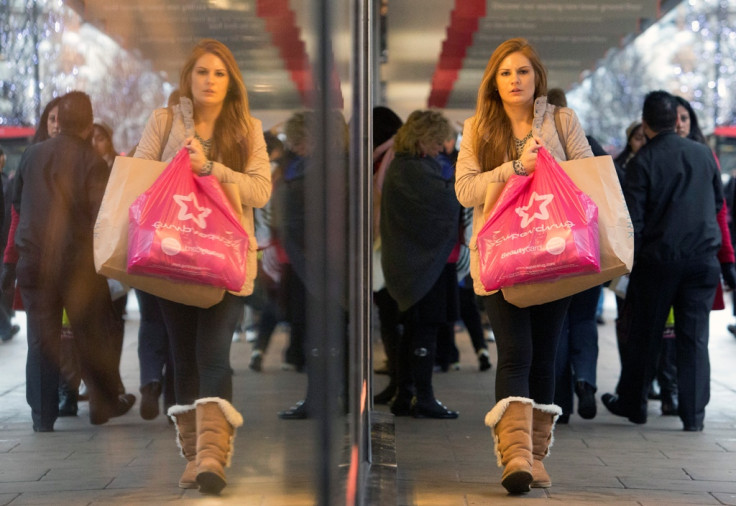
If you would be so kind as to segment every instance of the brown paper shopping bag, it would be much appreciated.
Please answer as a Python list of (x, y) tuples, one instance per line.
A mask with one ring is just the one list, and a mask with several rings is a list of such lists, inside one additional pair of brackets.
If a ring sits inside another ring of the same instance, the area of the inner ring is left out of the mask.
[[(630, 272), (633, 263), (634, 235), (633, 227), (611, 156), (601, 156), (560, 162), (561, 166), (577, 186), (590, 197), (598, 205), (600, 260), (600, 272), (569, 277), (549, 282), (521, 284), (502, 289), (502, 293), (507, 301), (519, 307), (526, 307), (559, 299), (585, 290)], [(488, 191), (486, 206), (493, 204), (500, 193), (497, 184), (492, 184)]]
[(126, 157), (116, 157), (94, 228), (94, 258), (96, 271), (100, 274), (157, 296), (180, 303), (205, 308), (210, 307), (222, 300), (224, 293), (223, 289), (210, 286), (176, 282), (157, 277), (127, 274), (128, 208), (138, 196), (148, 189), (168, 164), (163, 162)]

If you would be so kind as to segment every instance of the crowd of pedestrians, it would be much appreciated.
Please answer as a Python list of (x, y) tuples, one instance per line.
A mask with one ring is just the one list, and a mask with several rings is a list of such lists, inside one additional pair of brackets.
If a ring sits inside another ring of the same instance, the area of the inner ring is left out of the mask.
[[(459, 364), (454, 334), (462, 321), (469, 333), (481, 373), (493, 369), (481, 317), (491, 324), (496, 351), (494, 403), (486, 414), (505, 489), (514, 494), (553, 485), (542, 461), (548, 456), (556, 423), (569, 423), (575, 394), (581, 419), (594, 419), (597, 413), (598, 309), (604, 285), (524, 308), (507, 301), (502, 290), (487, 290), (482, 281), (477, 239), (488, 212), (488, 187), (534, 176), (541, 147), (560, 162), (607, 155), (584, 129), (560, 90), (548, 90), (545, 66), (530, 42), (518, 38), (505, 41), (494, 50), (480, 82), (474, 115), (465, 122), (458, 151), (456, 130), (440, 110), (416, 110), (404, 120), (383, 105), (373, 109), (372, 301), (377, 312), (389, 384), (372, 398), (396, 416), (453, 420), (461, 414), (436, 398), (432, 375)], [(241, 206), (236, 212), (250, 240), (242, 290), (224, 292), (222, 300), (207, 308), (196, 307), (135, 288), (139, 311), (140, 416), (151, 421), (164, 412), (175, 427), (178, 449), (186, 461), (178, 486), (216, 495), (228, 484), (225, 472), (234, 450), (233, 440), (244, 419), (233, 402), (231, 346), (243, 326), (243, 306), (254, 308), (258, 316), (249, 369), (261, 374), (270, 340), (279, 323), (288, 323), (289, 341), (281, 368), (306, 373), (305, 398), (277, 415), (286, 421), (315, 417), (321, 394), (314, 373), (326, 351), (310, 340), (308, 309), (320, 304), (311, 288), (306, 218), (309, 199), (306, 181), (314, 168), (315, 112), (304, 110), (291, 115), (279, 131), (266, 131), (250, 113), (247, 91), (235, 58), (225, 44), (207, 38), (197, 43), (182, 65), (179, 87), (166, 106), (153, 111), (132, 154), (137, 160), (169, 162), (184, 148), (194, 177), (209, 177), (235, 187)], [(128, 412), (138, 399), (124, 387), (119, 371), (129, 287), (95, 272), (94, 225), (116, 157), (112, 127), (95, 119), (89, 95), (74, 90), (46, 104), (34, 139), (9, 180), (4, 173), (0, 220), (4, 226), (0, 340), (9, 342), (21, 329), (11, 320), (17, 307), (27, 312), (26, 396), (35, 432), (52, 432), (59, 416), (77, 416), (79, 401), (88, 399), (90, 423), (98, 425)], [(651, 91), (625, 134), (625, 147), (613, 160), (632, 221), (634, 263), (625, 288), (616, 287), (618, 316), (616, 326), (621, 372), (616, 391), (600, 397), (606, 409), (637, 424), (645, 423), (655, 377), (664, 415), (680, 416), (685, 431), (703, 431), (709, 395), (708, 320), (724, 281), (727, 291), (736, 289), (734, 254), (718, 160), (707, 146), (690, 103), (663, 91)], [(338, 385), (339, 405), (348, 410), (348, 302), (344, 293), (332, 294), (339, 328), (344, 328)], [(333, 156), (348, 167), (347, 125), (340, 114), (329, 116)], [(333, 197), (347, 208), (347, 197), (338, 190)], [(0, 149), (0, 174), (6, 162)]]

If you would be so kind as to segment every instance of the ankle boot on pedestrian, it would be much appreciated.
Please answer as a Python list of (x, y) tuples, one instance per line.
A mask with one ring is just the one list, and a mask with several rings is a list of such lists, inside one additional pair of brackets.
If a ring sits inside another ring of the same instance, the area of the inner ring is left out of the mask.
[(533, 456), (532, 471), (533, 479), (530, 486), (533, 488), (548, 488), (552, 486), (551, 479), (542, 462), (545, 457), (549, 455), (549, 449), (554, 441), (553, 434), (555, 424), (557, 420), (562, 413), (562, 409), (558, 406), (553, 404), (534, 404), (533, 409), (532, 434), (532, 450)]
[(485, 418), (485, 423), (491, 430), (495, 445), (495, 451), (499, 467), (503, 467), (502, 484), (509, 493), (515, 494), (528, 492), (533, 479), (532, 470), (533, 459), (532, 454), (532, 420), (533, 402), (530, 398), (516, 397), (508, 397), (498, 402), (487, 414)]
[(78, 393), (81, 380), (81, 369), (79, 361), (77, 348), (69, 327), (65, 326), (62, 331), (59, 349), (59, 417), (77, 416), (78, 412), (78, 402), (79, 398)]
[(577, 381), (575, 384), (575, 392), (578, 397), (578, 414), (584, 419), (593, 419), (597, 413), (597, 409), (595, 395), (597, 389), (592, 385), (585, 381)]
[(186, 467), (179, 480), (179, 487), (185, 489), (195, 489), (199, 487), (196, 479), (197, 473), (196, 461), (197, 447), (196, 409), (194, 405), (174, 405), (169, 408), (167, 414), (174, 421), (177, 432), (177, 444), (180, 450), (180, 453), (187, 461)]
[(395, 396), (389, 401), (390, 411), (395, 416), (410, 416), (414, 397), (413, 393), (409, 390), (399, 388)]
[(59, 410), (58, 417), (64, 417), (77, 416), (78, 410), (78, 393), (77, 389), (72, 389), (66, 384), (62, 382), (59, 387)]
[(435, 363), (436, 352), (434, 346), (428, 347), (418, 347), (413, 350), (411, 362), (412, 370), (412, 375), (416, 393), (416, 399), (412, 403), (410, 413), (413, 417), (418, 418), (453, 419), (459, 417), (459, 413), (448, 408), (435, 398), (433, 388), (432, 381), (433, 371)]
[(661, 412), (663, 416), (678, 416), (678, 396), (676, 391), (666, 390), (662, 389), (661, 394)]
[(391, 381), (387, 387), (383, 390), (374, 396), (374, 404), (384, 405), (388, 404), (393, 399), (397, 392), (397, 387), (395, 382)]
[(145, 420), (154, 420), (159, 414), (159, 400), (162, 390), (162, 386), (160, 381), (152, 381), (140, 387), (141, 398), (140, 411), (141, 417)]
[(234, 447), (235, 430), (242, 425), (243, 421), (242, 415), (226, 400), (214, 397), (200, 399), (195, 402), (196, 410), (197, 438), (196, 452), (197, 472), (196, 480), (200, 488), (200, 492), (210, 494), (218, 494), (226, 485), (225, 467), (229, 467)]
[(490, 370), (492, 366), (490, 360), (490, 356), (488, 350), (485, 348), (481, 348), (477, 353), (478, 360), (479, 364), (479, 371), (483, 372), (484, 371)]

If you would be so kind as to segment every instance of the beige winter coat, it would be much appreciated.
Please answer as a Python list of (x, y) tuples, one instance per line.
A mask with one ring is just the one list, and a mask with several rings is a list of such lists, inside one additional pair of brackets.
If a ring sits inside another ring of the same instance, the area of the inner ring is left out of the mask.
[[(483, 226), (484, 204), (487, 188), (490, 183), (505, 182), (514, 174), (512, 161), (508, 161), (493, 169), (483, 173), (473, 149), (474, 139), (472, 128), (474, 117), (465, 120), (461, 145), (456, 167), (456, 179), (455, 188), (457, 197), (462, 206), (473, 208), (473, 226), (472, 237), (469, 245), (471, 260), (470, 264), (475, 293), (479, 295), (489, 295), (496, 292), (486, 292), (479, 278), (479, 259), (476, 241), (478, 233)], [(533, 134), (541, 139), (542, 145), (559, 161), (589, 157), (594, 156), (574, 110), (560, 107), (559, 118), (562, 131), (559, 136), (555, 125), (554, 112), (555, 106), (548, 105), (545, 97), (538, 97), (534, 104)], [(561, 146), (560, 137), (566, 141), (566, 147)]]
[[(220, 183), (236, 183), (242, 206), (241, 222), (249, 237), (249, 250), (247, 256), (246, 279), (242, 289), (237, 295), (248, 295), (252, 293), (257, 272), (257, 244), (254, 231), (253, 209), (262, 207), (268, 202), (272, 190), (270, 165), (263, 134), (261, 122), (252, 117), (247, 141), (250, 152), (248, 164), (240, 171), (233, 170), (218, 161), (213, 161), (212, 173)], [(162, 161), (170, 161), (184, 145), (187, 137), (195, 135), (193, 131), (187, 132), (181, 108), (176, 104), (173, 108), (173, 119), (170, 134), (162, 152), (161, 145), (164, 139), (168, 114), (166, 108), (156, 109), (150, 116), (134, 155), (136, 158), (151, 159), (158, 159), (160, 152)], [(184, 97), (180, 100), (189, 100)], [(186, 122), (193, 125), (192, 121)]]

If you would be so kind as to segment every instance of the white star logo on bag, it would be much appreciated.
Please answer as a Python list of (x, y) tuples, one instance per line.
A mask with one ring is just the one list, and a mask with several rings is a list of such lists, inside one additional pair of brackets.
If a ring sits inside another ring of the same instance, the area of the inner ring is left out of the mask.
[[(178, 217), (180, 221), (192, 220), (203, 230), (206, 226), (205, 218), (213, 211), (209, 208), (199, 206), (196, 196), (193, 192), (186, 196), (177, 194), (173, 196), (174, 201), (180, 206)], [(194, 213), (190, 212), (190, 209), (195, 209)]]
[[(554, 197), (550, 194), (540, 195), (535, 192), (533, 192), (527, 205), (522, 207), (516, 207), (515, 212), (522, 217), (521, 227), (525, 228), (535, 219), (545, 220), (549, 218), (547, 207), (552, 201)], [(535, 210), (532, 212), (529, 210)]]

